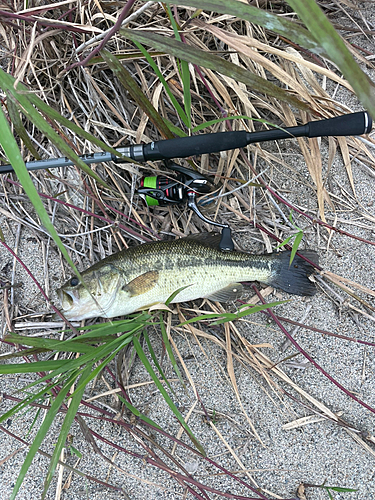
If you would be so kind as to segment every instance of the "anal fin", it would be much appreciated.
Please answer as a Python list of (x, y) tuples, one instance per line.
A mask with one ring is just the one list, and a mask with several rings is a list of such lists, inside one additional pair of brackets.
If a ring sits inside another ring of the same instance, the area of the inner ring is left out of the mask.
[(214, 301), (222, 302), (226, 302), (238, 299), (242, 294), (243, 290), (243, 286), (239, 283), (232, 283), (226, 287), (206, 297), (208, 299)]

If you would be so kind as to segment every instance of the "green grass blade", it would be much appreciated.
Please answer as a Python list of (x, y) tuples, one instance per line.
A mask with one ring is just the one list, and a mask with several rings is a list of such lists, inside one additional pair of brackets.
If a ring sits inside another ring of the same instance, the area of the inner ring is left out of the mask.
[(195, 322), (203, 320), (212, 319), (218, 319), (216, 318), (221, 317), (225, 314), (227, 318), (228, 317), (234, 320), (236, 316), (235, 313), (222, 313), (223, 314), (217, 313), (211, 313), (199, 316), (198, 316), (185, 321), (184, 322), (179, 324), (178, 326), (181, 326)]
[[(138, 334), (144, 328), (144, 324), (140, 323), (141, 324), (137, 324), (133, 330), (113, 339), (112, 341), (107, 343), (107, 345), (95, 349), (95, 356), (91, 358), (95, 361), (98, 361), (104, 358), (100, 363), (89, 375), (86, 379), (81, 379), (79, 385), (76, 390), (73, 394), (77, 391), (79, 391), (82, 387), (87, 385), (92, 379), (96, 377), (105, 366), (109, 364), (111, 360), (115, 357), (117, 353), (121, 350), (133, 340), (134, 335)], [(80, 359), (82, 360), (84, 357), (83, 355)]]
[[(129, 60), (133, 61), (140, 60), (145, 60), (144, 55), (142, 52), (138, 53), (137, 52), (133, 52), (130, 54), (114, 54), (116, 58), (120, 61), (124, 61)], [(103, 57), (99, 55), (100, 56), (92, 57), (86, 64), (87, 67), (96, 65), (97, 64), (104, 63)], [(165, 54), (164, 52), (154, 51), (149, 51), (149, 53), (151, 57), (155, 57), (164, 56)]]
[(305, 24), (319, 44), (327, 54), (329, 59), (335, 63), (340, 69), (344, 76), (353, 88), (357, 96), (363, 105), (375, 120), (375, 85), (370, 79), (362, 70), (340, 36), (325, 15), (315, 0), (286, 0), (289, 4)]
[(72, 339), (68, 342), (61, 341), (56, 339), (40, 338), (36, 337), (24, 336), (11, 332), (5, 336), (4, 340), (25, 346), (31, 346), (52, 351), (61, 352), (70, 352), (87, 353), (95, 351), (95, 347), (75, 341), (77, 339)]
[(173, 134), (169, 129), (164, 119), (159, 114), (142, 91), (128, 71), (123, 67), (116, 57), (106, 50), (102, 50), (101, 55), (111, 70), (138, 105), (142, 111), (146, 113), (150, 120), (165, 138), (173, 138)]
[(278, 249), (284, 246), (289, 243), (289, 241), (295, 236), (293, 235), (292, 235), (288, 237), (281, 242), (276, 248), (277, 249)]
[(181, 68), (183, 88), (184, 98), (184, 103), (185, 113), (187, 117), (188, 122), (187, 123), (187, 127), (190, 131), (191, 127), (191, 101), (190, 78), (190, 71), (188, 62), (181, 60)]
[(56, 384), (49, 384), (47, 387), (45, 386), (35, 394), (31, 394), (15, 405), (9, 410), (5, 413), (0, 416), (0, 423), (5, 422), (9, 418), (14, 418), (15, 415), (20, 412), (25, 408), (26, 408), (38, 400), (45, 398), (45, 394), (49, 392), (49, 390), (57, 384), (57, 381)]
[[(62, 449), (65, 445), (66, 439), (70, 430), (73, 421), (80, 405), (86, 385), (83, 385), (80, 390), (76, 390), (74, 394), (71, 398), (70, 404), (62, 425), (59, 431), (59, 436), (49, 466), (44, 485), (44, 490), (42, 494), (42, 499), (44, 499), (47, 492), (57, 466), (57, 465)], [(92, 367), (92, 364), (88, 364), (85, 370), (82, 372), (81, 379), (86, 379), (91, 371)], [(71, 388), (68, 385), (68, 390)]]
[(239, 309), (241, 309), (236, 314), (237, 318), (240, 318), (250, 314), (253, 314), (279, 305), (284, 304), (289, 302), (289, 300), (284, 300), (282, 301), (278, 301), (266, 304), (257, 305), (255, 306), (247, 304), (245, 304), (241, 305)]
[[(97, 369), (93, 371), (94, 375), (90, 379), (94, 377), (116, 354), (120, 350), (132, 340), (133, 336), (139, 329), (144, 327), (144, 325), (138, 327), (132, 332), (108, 341), (105, 345), (97, 347), (92, 351), (77, 358), (70, 360), (63, 360), (43, 362), (3, 365), (0, 365), (0, 373), (12, 373), (35, 372), (51, 370), (48, 374), (27, 385), (29, 389), (47, 380), (57, 378), (60, 374), (63, 377), (72, 370), (81, 369), (88, 363), (92, 363), (97, 362), (109, 355), (109, 356)], [(90, 381), (88, 379), (84, 385)], [(61, 382), (61, 376), (58, 381)], [(78, 389), (81, 389), (81, 384)]]
[(121, 337), (123, 340), (125, 335), (132, 336), (138, 329), (153, 324), (146, 321), (151, 317), (147, 314), (143, 313), (135, 319), (131, 320), (120, 320), (116, 322), (102, 323), (96, 325), (92, 325), (87, 327), (76, 328), (81, 331), (92, 329), (76, 338), (63, 341), (54, 339), (49, 339), (21, 336), (14, 333), (10, 333), (6, 335), (6, 340), (17, 343), (45, 348), (59, 352), (73, 352), (92, 353), (97, 354), (98, 350), (98, 346), (89, 346), (90, 342), (97, 344), (99, 342), (106, 343), (113, 340), (118, 341), (117, 333), (125, 332)]
[(25, 459), (23, 463), (15, 485), (11, 495), (10, 500), (15, 500), (26, 474), (31, 464), (33, 459), (52, 424), (60, 407), (63, 403), (66, 396), (69, 391), (71, 386), (75, 381), (81, 372), (77, 369), (69, 378), (64, 386), (57, 395), (45, 417), (32, 443)]
[(25, 437), (26, 438), (29, 436), (37, 421), (39, 417), (42, 410), (41, 408), (38, 408), (36, 412), (35, 413), (33, 420), (30, 425), (26, 434)]
[[(20, 104), (20, 108), (25, 116), (45, 135), (47, 139), (53, 143), (56, 147), (78, 167), (104, 187), (110, 189), (104, 181), (87, 165), (83, 161), (56, 132), (40, 113), (38, 112), (30, 101), (29, 96), (12, 88), (10, 91)], [(48, 111), (47, 116), (48, 116), (50, 108), (48, 106)]]
[(181, 425), (185, 430), (192, 441), (199, 451), (205, 456), (205, 453), (203, 448), (197, 440), (192, 432), (184, 420), (181, 414), (175, 405), (157, 377), (143, 350), (137, 337), (134, 337), (133, 342), (134, 346), (139, 357), (141, 361), (150, 375), (154, 382), (157, 387), (174, 414)]
[(75, 455), (79, 458), (81, 459), (83, 455), (82, 454), (79, 450), (72, 445), (69, 445), (69, 449), (71, 453)]
[(180, 326), (203, 320), (212, 319), (217, 320), (212, 324), (216, 324), (216, 325), (236, 320), (248, 315), (257, 313), (258, 312), (288, 302), (287, 300), (254, 306), (248, 304), (244, 304), (239, 307), (239, 311), (236, 313), (212, 313), (205, 315), (198, 316), (194, 318), (187, 320), (179, 325)]
[[(166, 93), (169, 97), (173, 105), (184, 124), (187, 126), (189, 121), (186, 114), (171, 91), (168, 84), (156, 63), (146, 50), (141, 43), (134, 42), (137, 47), (141, 50), (145, 57), (157, 76), (159, 80), (162, 84)], [(173, 131), (169, 122), (167, 122), (168, 127), (170, 131)]]
[[(104, 358), (118, 348), (118, 344), (125, 345), (131, 341), (132, 336), (127, 336), (127, 341), (125, 341), (120, 337), (114, 339), (103, 345), (97, 347), (94, 351), (94, 353), (91, 352), (70, 360), (63, 360), (63, 364), (55, 369), (44, 377), (35, 382), (30, 383), (27, 387), (31, 387), (36, 384), (57, 376), (61, 374), (67, 373), (70, 371), (81, 368), (88, 363), (97, 362)], [(42, 361), (37, 363), (29, 363), (28, 366), (34, 370), (34, 365), (38, 365), (38, 363), (43, 363)]]
[(53, 360), (49, 361), (40, 361), (33, 363), (24, 363), (14, 364), (0, 365), (0, 374), (4, 374), (31, 373), (35, 373), (41, 371), (45, 371), (54, 370), (62, 366), (67, 363), (67, 360)]
[(163, 319), (163, 316), (161, 312), (159, 318), (160, 322), (160, 326), (164, 343), (170, 360), (175, 372), (177, 375), (181, 383), (185, 390), (186, 390), (186, 386), (183, 379), (180, 371), (177, 364), (168, 336)]
[(59, 236), (48, 215), (31, 179), (24, 163), (16, 141), (12, 134), (5, 116), (1, 108), (0, 113), (0, 142), (22, 185), (26, 193), (34, 207), (39, 217), (41, 222), (53, 239), (63, 255), (77, 276), (81, 279), (78, 271), (65, 248)]
[[(180, 71), (183, 88), (184, 101), (185, 115), (187, 119), (186, 125), (188, 129), (191, 129), (191, 101), (190, 78), (190, 73), (189, 66), (187, 62), (181, 59), (180, 64)], [(169, 5), (168, 4), (167, 9), (176, 39), (180, 42), (182, 41), (179, 31), (179, 27), (172, 13)]]
[[(0, 365), (0, 374), (33, 373), (41, 371), (49, 371), (50, 373), (44, 377), (28, 385), (29, 388), (48, 379), (52, 379), (61, 374), (66, 373), (72, 370), (78, 369), (87, 364), (85, 363), (95, 362), (105, 357), (115, 349), (116, 349), (118, 344), (125, 345), (124, 339), (120, 337), (116, 338), (105, 344), (96, 348), (93, 352), (86, 353), (79, 357), (69, 360), (60, 360), (40, 361), (32, 363), (10, 364), (4, 365)], [(129, 341), (132, 340), (130, 336)], [(136, 332), (137, 328), (133, 331)]]
[(168, 307), (171, 303), (180, 292), (191, 286), (192, 285), (187, 285), (182, 287), (181, 287), (172, 293), (168, 298), (165, 303)]
[(176, 136), (179, 137), (186, 137), (188, 134), (186, 132), (174, 125), (170, 122), (167, 122), (163, 117), (163, 119), (168, 125), (169, 130)]
[(19, 111), (17, 106), (13, 100), (12, 96), (8, 95), (7, 103), (7, 107), (9, 115), (10, 120), (14, 127), (16, 132), (23, 142), (27, 148), (35, 158), (39, 160), (40, 157), (27, 133), (20, 116)]
[[(31, 92), (21, 83), (19, 83), (17, 88), (18, 94), (22, 93), (25, 97), (31, 103), (45, 115), (61, 124), (76, 134), (92, 143), (96, 144), (99, 148), (109, 152), (118, 156), (120, 156), (118, 152), (109, 146), (104, 142), (83, 129), (70, 120), (63, 116), (56, 110), (48, 105), (35, 94)], [(9, 102), (16, 104), (15, 98), (10, 91), (14, 89), (15, 78), (0, 69), (0, 87), (8, 93)], [(32, 149), (29, 148), (32, 153), (35, 154)], [(37, 152), (35, 157), (38, 158)]]
[[(128, 344), (132, 341), (132, 337), (127, 336), (127, 338), (122, 341), (119, 346), (118, 346), (91, 372), (87, 378), (82, 380), (77, 388), (73, 394), (75, 395), (77, 391), (79, 391), (83, 388), (103, 370), (112, 360), (120, 350), (121, 350)], [(138, 332), (136, 331), (134, 334)]]
[[(145, 339), (150, 353), (153, 361), (162, 378), (172, 393), (174, 393), (174, 392), (165, 375), (158, 361), (154, 351), (152, 347), (152, 345), (146, 330), (144, 328), (143, 333)], [(163, 325), (164, 327), (164, 322)]]
[(290, 258), (290, 265), (291, 265), (298, 250), (299, 245), (301, 242), (304, 236), (302, 231), (301, 231), (296, 234), (295, 239), (293, 243)]
[[(265, 28), (274, 32), (296, 43), (301, 46), (318, 54), (325, 56), (324, 50), (309, 31), (296, 23), (284, 17), (278, 16), (266, 10), (251, 6), (246, 3), (236, 0), (184, 0), (180, 5), (195, 7), (195, 8), (234, 16)], [(163, 3), (174, 5), (175, 0), (167, 0)], [(305, 0), (297, 2), (303, 4)]]
[(329, 489), (336, 492), (355, 492), (359, 490), (357, 489), (341, 487), (324, 486), (325, 489)]
[(155, 428), (161, 429), (159, 425), (158, 425), (151, 419), (147, 417), (143, 414), (136, 408), (128, 402), (120, 395), (118, 393), (118, 397), (129, 410), (138, 418), (151, 425), (157, 427)]
[(35, 355), (47, 352), (50, 350), (48, 349), (34, 348), (30, 347), (32, 348), (27, 348), (21, 351), (15, 352), (10, 352), (6, 354), (1, 355), (1, 360), (10, 360), (14, 361), (17, 358), (23, 358), (24, 356)]
[(57, 111), (49, 106), (37, 96), (33, 94), (29, 96), (30, 102), (45, 115), (48, 116), (68, 129), (79, 136), (94, 144), (101, 150), (106, 151), (119, 157), (122, 156), (116, 150), (104, 142), (75, 124), (74, 122), (68, 119), (63, 116)]
[(244, 83), (254, 90), (263, 94), (267, 94), (300, 109), (308, 111), (309, 106), (283, 89), (273, 84), (248, 70), (210, 53), (188, 45), (173, 39), (145, 31), (139, 30), (132, 30), (124, 28), (120, 30), (121, 34), (132, 41), (150, 45), (166, 52), (182, 60), (216, 71), (236, 80)]
[(83, 327), (77, 327), (77, 330), (87, 333), (82, 333), (79, 337), (79, 341), (85, 340), (85, 341), (97, 339), (95, 338), (99, 337), (103, 337), (108, 336), (115, 335), (119, 333), (128, 333), (132, 331), (140, 325), (152, 325), (152, 323), (148, 321), (151, 316), (147, 313), (143, 312), (135, 317), (129, 319), (123, 320), (112, 321), (104, 323), (100, 323), (87, 326)]

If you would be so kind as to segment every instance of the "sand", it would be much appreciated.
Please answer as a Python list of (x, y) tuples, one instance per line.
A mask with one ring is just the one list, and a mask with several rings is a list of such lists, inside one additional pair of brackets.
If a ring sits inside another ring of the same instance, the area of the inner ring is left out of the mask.
[[(234, 359), (233, 367), (241, 403), (237, 399), (228, 373), (226, 352), (211, 340), (199, 336), (199, 341), (188, 331), (172, 331), (172, 337), (199, 394), (203, 407), (197, 400), (180, 361), (179, 366), (187, 386), (184, 390), (162, 348), (160, 332), (150, 329), (152, 344), (174, 391), (172, 398), (210, 458), (249, 484), (259, 486), (266, 498), (296, 499), (300, 483), (356, 489), (355, 492), (330, 492), (335, 500), (372, 499), (375, 495), (375, 433), (374, 426), (375, 392), (374, 388), (375, 352), (373, 347), (284, 324), (299, 345), (340, 384), (372, 408), (371, 412), (345, 394), (289, 344), (285, 345), (285, 337), (275, 323), (260, 313), (235, 323), (241, 336), (251, 345), (268, 345), (256, 348), (285, 374), (284, 381), (274, 374), (268, 381), (251, 366)], [(113, 466), (102, 458), (85, 439), (78, 423), (74, 422), (70, 431), (74, 446), (83, 455), (80, 460), (67, 448), (64, 458), (67, 465), (120, 488), (122, 492), (110, 489), (65, 470), (58, 469), (46, 498), (55, 500), (60, 480), (65, 487), (57, 498), (67, 499), (114, 500), (122, 498), (140, 500), (194, 498), (177, 481), (148, 462), (151, 457), (125, 429), (104, 420), (86, 419), (91, 429), (121, 447), (139, 453), (144, 459), (137, 459), (98, 440), (99, 449), (113, 462)], [(375, 343), (375, 315), (332, 285), (334, 292), (320, 288), (313, 298), (292, 297), (278, 291), (267, 296), (267, 300), (292, 299), (276, 309), (277, 314), (329, 332)], [(352, 165), (356, 194), (354, 198), (341, 156), (337, 152), (327, 179), (328, 190), (335, 195), (336, 215), (326, 207), (327, 221), (348, 232), (375, 242), (375, 194), (374, 171), (353, 160)], [(19, 212), (22, 224), (10, 217), (17, 209), (9, 206), (0, 188), (0, 226), (6, 242), (19, 256), (54, 301), (56, 287), (65, 280), (61, 259), (47, 235), (37, 228), (25, 213)], [(328, 240), (327, 230), (310, 226), (305, 218), (298, 218), (306, 233), (302, 246), (318, 250), (322, 268), (374, 290), (375, 276), (375, 247), (336, 233)], [(33, 281), (3, 246), (0, 250), (0, 280), (15, 283), (14, 294), (0, 289), (0, 301), (14, 310), (12, 327), (22, 334), (60, 338), (56, 329), (21, 328), (22, 315), (28, 314), (26, 321), (50, 321), (49, 309)], [(128, 392), (134, 406), (176, 437), (180, 426), (137, 358), (130, 373)], [(309, 209), (311, 214), (317, 215), (316, 197), (312, 190), (304, 186), (296, 188), (297, 178), (310, 181), (297, 141), (286, 141), (279, 145), (288, 163), (296, 169), (296, 175), (277, 167), (270, 173), (289, 200)], [(251, 498), (257, 495), (190, 451), (178, 447), (175, 456), (195, 480), (226, 493)], [(3, 431), (0, 435), (0, 500), (9, 499), (28, 449)], [(40, 498), (49, 461), (45, 456), (37, 455), (28, 471), (17, 498), (21, 500)], [(31, 443), (45, 414), (30, 409), (2, 423), (7, 430)], [(223, 210), (221, 217), (232, 225), (236, 241), (250, 252), (265, 251), (261, 235), (244, 221)], [(18, 396), (17, 390), (36, 379), (34, 375), (0, 376), (1, 393)], [(62, 423), (62, 415), (58, 415), (41, 448), (45, 452), (52, 454)], [(106, 391), (115, 384), (106, 373), (87, 388), (85, 399)], [(305, 492), (307, 500), (329, 500), (325, 489), (308, 487)], [(119, 403), (114, 395), (102, 397), (95, 403), (108, 410)], [(154, 440), (170, 452), (174, 443), (154, 432)], [(321, 140), (323, 171), (327, 173), (328, 154), (327, 141)], [(210, 335), (225, 339), (223, 328), (200, 327)], [(264, 199), (258, 196), (258, 213), (269, 217)], [(21, 194), (14, 202), (23, 204), (36, 221), (34, 213)], [(356, 100), (345, 95), (341, 98), (355, 110), (359, 109)], [(1, 333), (8, 331), (4, 306), (1, 313)], [(290, 385), (289, 380), (312, 397), (309, 401)], [(13, 402), (2, 399), (1, 414), (13, 406)], [(374, 307), (374, 296), (358, 293)], [(215, 413), (210, 425), (205, 418), (205, 410)], [(80, 269), (88, 265), (88, 256), (83, 253)], [(225, 497), (208, 492), (209, 499)], [(226, 309), (234, 311), (237, 305), (227, 304)], [(168, 458), (163, 457), (168, 465), (177, 470)], [(342, 419), (341, 425), (334, 421), (336, 415)], [(1, 352), (9, 351), (9, 346), (3, 345)], [(277, 153), (277, 149), (271, 144), (269, 150)], [(172, 324), (177, 325), (178, 319), (174, 315)], [(185, 434), (182, 441), (191, 444)], [(254, 294), (249, 288), (247, 299)], [(334, 418), (326, 419), (330, 411)]]

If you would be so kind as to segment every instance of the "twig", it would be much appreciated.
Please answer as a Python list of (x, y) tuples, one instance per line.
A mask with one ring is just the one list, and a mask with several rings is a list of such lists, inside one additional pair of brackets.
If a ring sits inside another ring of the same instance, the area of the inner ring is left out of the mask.
[[(88, 47), (97, 42), (103, 39), (113, 28), (110, 28), (102, 33), (93, 37), (89, 40), (83, 43), (76, 48), (75, 53), (78, 54), (80, 53)], [(134, 20), (158, 0), (152, 0), (147, 2), (143, 5), (136, 11), (128, 17), (121, 22), (121, 27), (125, 26)]]
[[(347, 389), (343, 386), (330, 375), (301, 347), (299, 345), (288, 332), (283, 326), (272, 311), (273, 310), (269, 309), (269, 313), (281, 330), (288, 338), (295, 347), (324, 375), (335, 385), (341, 390), (348, 396), (364, 407), (370, 411), (375, 414), (375, 409), (368, 405), (364, 402), (358, 398)], [(265, 304), (266, 302), (254, 284), (252, 287), (262, 303)]]
[(66, 73), (76, 67), (85, 66), (93, 57), (99, 53), (106, 44), (109, 39), (120, 29), (122, 24), (128, 13), (137, 0), (129, 0), (123, 8), (114, 25), (105, 35), (102, 41), (87, 57), (82, 60), (75, 63), (67, 67), (64, 72)]

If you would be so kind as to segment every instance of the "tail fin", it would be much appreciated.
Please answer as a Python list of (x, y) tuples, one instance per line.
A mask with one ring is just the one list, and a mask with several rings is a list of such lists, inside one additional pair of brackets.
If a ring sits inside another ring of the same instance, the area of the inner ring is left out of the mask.
[[(306, 296), (313, 296), (316, 292), (316, 288), (314, 283), (307, 278), (314, 272), (314, 267), (297, 255), (294, 258), (290, 266), (290, 252), (282, 252), (275, 255), (276, 256), (273, 276), (268, 283), (276, 288), (279, 288), (291, 294)], [(318, 265), (319, 258), (317, 252), (310, 250), (303, 251), (299, 251), (299, 253), (314, 263)]]

